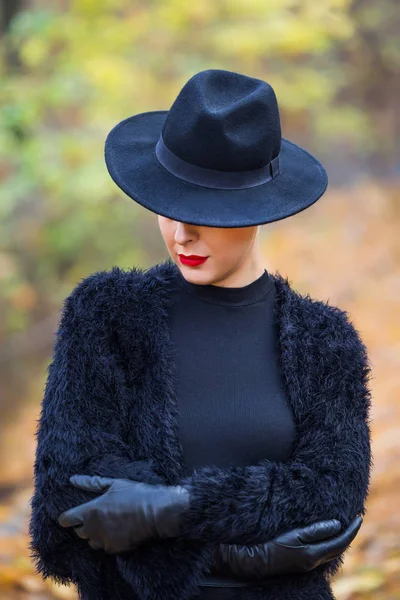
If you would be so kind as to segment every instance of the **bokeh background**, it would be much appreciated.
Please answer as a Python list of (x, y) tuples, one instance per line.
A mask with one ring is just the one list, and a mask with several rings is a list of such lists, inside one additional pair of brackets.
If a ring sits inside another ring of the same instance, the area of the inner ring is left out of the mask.
[(373, 368), (373, 436), (374, 468), (367, 516), (333, 585), (338, 600), (400, 599), (400, 484), (399, 407), (400, 377), (400, 14), (398, 0), (145, 0), (9, 0), (1, 1), (0, 38), (0, 596), (2, 600), (76, 599), (76, 589), (42, 581), (35, 573), (29, 558), (27, 529), (37, 422), (62, 301), (87, 274), (116, 265), (128, 269), (135, 265), (146, 267), (168, 257), (155, 216), (120, 192), (109, 176), (103, 159), (104, 137), (117, 122), (137, 112), (168, 109), (188, 78), (206, 68), (223, 68), (267, 80), (275, 89), (279, 103), (283, 135), (314, 153), (327, 167), (330, 184), (321, 201), (294, 217), (266, 225), (261, 234), (266, 268), (288, 275), (297, 290), (348, 310), (368, 347)]

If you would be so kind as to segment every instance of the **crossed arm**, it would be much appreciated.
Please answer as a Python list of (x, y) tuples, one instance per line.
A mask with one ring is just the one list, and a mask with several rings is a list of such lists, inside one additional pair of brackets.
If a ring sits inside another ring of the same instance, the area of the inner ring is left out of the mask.
[[(202, 542), (251, 545), (265, 542), (290, 529), (323, 520), (338, 519), (345, 528), (357, 514), (364, 515), (371, 463), (370, 434), (368, 421), (369, 393), (367, 387), (368, 369), (366, 352), (355, 330), (350, 330), (350, 337), (344, 346), (343, 362), (350, 361), (353, 377), (345, 379), (332, 396), (333, 405), (329, 411), (313, 412), (297, 446), (295, 457), (286, 464), (265, 460), (254, 466), (223, 469), (208, 466), (197, 470), (179, 483), (190, 488), (191, 501), (183, 522), (181, 537)], [(83, 569), (95, 583), (104, 556), (95, 552), (69, 529), (60, 527), (57, 520), (61, 512), (93, 499), (93, 494), (72, 487), (69, 480), (70, 475), (83, 474), (132, 479), (152, 484), (163, 482), (146, 461), (135, 460), (130, 449), (123, 441), (115, 416), (117, 395), (130, 392), (123, 386), (118, 386), (119, 366), (107, 347), (105, 339), (92, 337), (95, 325), (79, 314), (71, 297), (67, 300), (46, 385), (37, 437), (37, 448), (34, 469), (35, 482), (30, 527), (32, 557), (43, 577), (53, 577), (61, 583), (78, 582)], [(102, 418), (95, 410), (102, 405)], [(100, 350), (98, 355), (93, 350), (94, 346)]]

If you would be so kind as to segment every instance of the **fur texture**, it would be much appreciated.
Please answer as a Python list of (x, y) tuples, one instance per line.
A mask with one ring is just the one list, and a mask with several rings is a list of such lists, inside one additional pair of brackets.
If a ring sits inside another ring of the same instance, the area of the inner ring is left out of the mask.
[[(371, 393), (368, 384), (371, 369), (366, 348), (345, 311), (297, 293), (280, 273), (274, 274), (278, 297), (276, 317), (279, 328), (281, 367), (297, 430), (290, 461), (279, 463), (265, 459), (249, 467), (221, 469), (209, 465), (195, 471), (191, 477), (183, 478), (183, 456), (179, 436), (168, 323), (168, 283), (176, 266), (170, 258), (146, 270), (136, 267), (126, 272), (115, 265), (111, 270), (96, 272), (83, 279), (65, 299), (47, 379), (38, 428), (31, 516), (29, 525), (31, 556), (39, 573), (60, 583), (74, 582), (83, 600), (189, 600), (199, 592), (199, 583), (212, 566), (214, 542), (250, 544), (263, 542), (291, 528), (335, 517), (346, 527), (356, 514), (365, 515), (372, 463), (370, 424)], [(68, 479), (74, 473), (127, 478), (154, 483), (191, 485), (192, 502), (180, 538), (149, 542), (132, 551), (116, 556), (92, 549), (71, 530), (60, 527), (56, 519), (62, 511), (93, 498), (94, 494), (73, 488)], [(332, 600), (330, 580), (343, 563), (343, 555), (307, 573), (271, 577), (266, 585), (231, 591), (243, 600)]]

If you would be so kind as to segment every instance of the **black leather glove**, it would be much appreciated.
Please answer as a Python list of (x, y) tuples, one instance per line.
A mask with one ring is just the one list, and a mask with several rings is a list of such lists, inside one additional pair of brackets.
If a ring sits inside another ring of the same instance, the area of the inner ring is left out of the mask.
[(294, 572), (304, 572), (312, 570), (320, 564), (327, 562), (338, 556), (346, 549), (356, 536), (363, 521), (362, 517), (356, 516), (346, 529), (340, 533), (341, 522), (335, 519), (317, 522), (302, 528), (297, 528), (284, 533), (265, 543), (253, 545), (217, 544), (215, 550), (215, 567), (219, 573), (238, 577), (242, 579), (256, 580), (272, 575)]
[(90, 501), (67, 510), (59, 515), (58, 522), (63, 527), (73, 527), (79, 538), (86, 539), (93, 549), (102, 549), (109, 554), (125, 552), (150, 539), (170, 538), (179, 535), (182, 515), (189, 502), (189, 492), (185, 487), (143, 483), (125, 479), (117, 479), (84, 475), (74, 475), (69, 478), (74, 487), (99, 493), (105, 492)]

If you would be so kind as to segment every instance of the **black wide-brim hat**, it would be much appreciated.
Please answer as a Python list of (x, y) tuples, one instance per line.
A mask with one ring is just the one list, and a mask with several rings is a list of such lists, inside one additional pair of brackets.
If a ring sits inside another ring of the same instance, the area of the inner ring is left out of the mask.
[(108, 171), (115, 182), (130, 198), (154, 213), (179, 221), (191, 224), (218, 227), (239, 227), (259, 225), (279, 220), (298, 213), (315, 203), (325, 192), (328, 180), (324, 167), (314, 156), (294, 143), (282, 138), (278, 106), (274, 90), (269, 84), (262, 80), (226, 70), (210, 69), (196, 74), (185, 84), (170, 109), (136, 114), (120, 122), (109, 132), (105, 144), (105, 159)]

